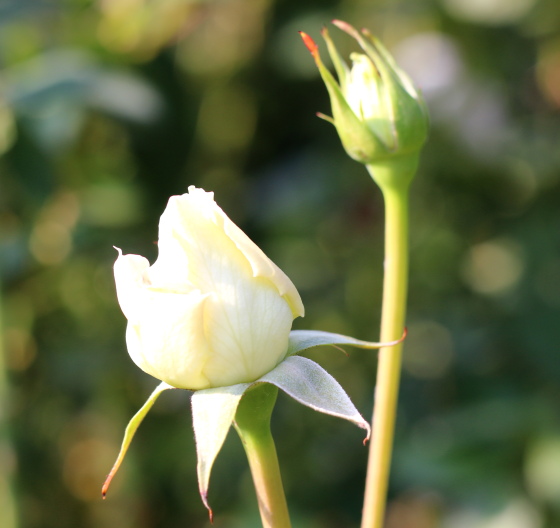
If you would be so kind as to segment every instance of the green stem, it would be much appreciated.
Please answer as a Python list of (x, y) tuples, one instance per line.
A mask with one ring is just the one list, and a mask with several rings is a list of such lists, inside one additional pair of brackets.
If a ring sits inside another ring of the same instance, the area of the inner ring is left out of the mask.
[[(372, 176), (381, 188), (385, 203), (385, 250), (383, 295), (381, 325), (381, 341), (388, 341), (398, 339), (402, 336), (405, 322), (408, 272), (408, 188), (416, 169), (417, 160), (406, 159), (383, 164), (376, 164), (367, 167)], [(382, 528), (384, 522), (393, 443), (402, 357), (402, 344), (390, 347), (382, 348), (379, 353), (379, 357), (372, 424), (372, 437), (370, 442), (362, 523), (362, 528)]]
[(277, 387), (267, 384), (259, 384), (244, 395), (237, 410), (234, 425), (242, 441), (248, 459), (257, 496), (263, 528), (290, 528), (291, 525), (280, 473), (276, 450), (270, 428), (270, 419), (278, 391)]
[[(2, 318), (2, 301), (0, 288), (0, 452), (6, 453), (9, 461), (12, 450), (8, 419), (8, 383), (5, 366), (4, 357)], [(7, 528), (17, 528), (18, 524), (16, 503), (12, 487), (12, 473), (8, 464), (4, 464), (5, 472), (0, 466), (0, 526)]]

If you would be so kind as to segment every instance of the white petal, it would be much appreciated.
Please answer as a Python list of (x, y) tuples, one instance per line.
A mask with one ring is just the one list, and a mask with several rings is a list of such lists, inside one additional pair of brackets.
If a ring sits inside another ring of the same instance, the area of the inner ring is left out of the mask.
[(134, 321), (129, 321), (126, 337), (129, 354), (135, 363), (147, 373), (175, 387), (194, 390), (210, 387), (209, 381), (203, 373), (204, 364), (211, 358), (204, 332), (204, 305), (209, 295), (196, 291), (189, 294), (181, 294), (157, 292), (150, 292), (142, 300), (136, 311), (137, 316)]
[(234, 224), (213, 199), (213, 194), (191, 186), (188, 194), (171, 197), (160, 222), (159, 241), (159, 258), (150, 271), (150, 276), (154, 283), (171, 285), (189, 282), (203, 291), (214, 290), (214, 275), (224, 275), (220, 270), (225, 266), (238, 268), (241, 273), (249, 273), (251, 277), (263, 277), (270, 281), (289, 304), (294, 317), (303, 316), (304, 311), (300, 296), (292, 282), (239, 227)]
[(299, 293), (293, 283), (281, 269), (271, 260), (264, 253), (242, 230), (228, 218), (220, 208), (219, 213), (223, 219), (225, 232), (244, 255), (250, 264), (253, 271), (253, 277), (264, 277), (271, 281), (275, 286), (280, 295), (284, 297), (288, 303), (291, 309), (294, 318), (299, 316), (303, 317), (305, 312), (303, 304)]
[(114, 271), (118, 300), (124, 314), (128, 320), (135, 320), (137, 317), (137, 309), (142, 303), (141, 299), (145, 294), (145, 290), (149, 285), (149, 281), (147, 277), (147, 271), (149, 267), (149, 262), (144, 257), (137, 255), (122, 255), (122, 251), (116, 247), (119, 255), (114, 265)]
[(234, 283), (230, 278), (242, 275), (251, 276), (251, 269), (243, 255), (225, 233), (218, 221), (215, 212), (219, 209), (212, 198), (212, 194), (199, 190), (199, 193), (171, 197), (165, 210), (161, 217), (159, 229), (159, 257), (148, 273), (152, 282), (162, 288), (175, 291), (177, 285), (189, 284), (204, 292), (218, 292), (222, 288), (231, 287)]
[(149, 263), (145, 258), (137, 255), (122, 255), (119, 249), (119, 256), (114, 266), (115, 277), (119, 302), (123, 311), (129, 322), (126, 335), (128, 352), (135, 363), (147, 373), (178, 388), (195, 389), (205, 388), (209, 386), (208, 380), (202, 372), (204, 365), (210, 358), (209, 350), (204, 331), (204, 303), (209, 295), (196, 290), (186, 293), (167, 292), (155, 287), (151, 282), (149, 275)]
[(213, 386), (224, 386), (242, 382), (254, 381), (263, 374), (271, 370), (285, 357), (288, 347), (289, 333), (292, 321), (292, 314), (288, 305), (267, 279), (241, 278), (235, 289), (222, 292), (221, 296), (213, 296), (206, 302), (205, 325), (208, 342), (213, 352), (212, 361), (207, 363), (203, 371)]

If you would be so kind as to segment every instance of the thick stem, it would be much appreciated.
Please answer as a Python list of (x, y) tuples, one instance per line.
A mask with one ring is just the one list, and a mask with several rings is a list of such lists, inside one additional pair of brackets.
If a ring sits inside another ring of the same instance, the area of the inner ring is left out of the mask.
[[(385, 202), (385, 252), (383, 294), (381, 328), (381, 341), (397, 340), (403, 334), (406, 310), (408, 267), (408, 188), (416, 167), (414, 163), (400, 167), (392, 165), (368, 167), (374, 178), (381, 188)], [(402, 344), (380, 349), (372, 426), (373, 433), (370, 444), (362, 522), (362, 528), (382, 528), (384, 522), (394, 434), (401, 366), (402, 354)]]
[(282, 483), (276, 450), (270, 428), (270, 418), (277, 397), (278, 389), (274, 386), (267, 384), (260, 384), (243, 395), (236, 414), (234, 425), (241, 439), (248, 458), (252, 476), (256, 491), (263, 528), (291, 528), (290, 520)]

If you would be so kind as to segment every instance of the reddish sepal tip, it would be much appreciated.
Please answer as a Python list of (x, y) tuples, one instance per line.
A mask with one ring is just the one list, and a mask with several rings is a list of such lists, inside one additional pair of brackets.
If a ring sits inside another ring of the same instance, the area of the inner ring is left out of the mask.
[(332, 24), (340, 28), (340, 29), (349, 27), (351, 26), (347, 23), (341, 20), (337, 19), (332, 19)]
[(341, 20), (335, 19), (333, 19), (332, 22), (335, 26), (349, 34), (349, 35), (354, 36), (358, 33), (357, 32), (354, 27), (349, 24), (348, 23)]
[(106, 497), (110, 485), (115, 473), (115, 471), (111, 471), (107, 477), (102, 487), (101, 491), (103, 500), (107, 498)]
[(309, 35), (302, 31), (299, 31), (300, 34), (304, 43), (312, 55), (315, 56), (318, 54), (318, 47), (317, 45)]

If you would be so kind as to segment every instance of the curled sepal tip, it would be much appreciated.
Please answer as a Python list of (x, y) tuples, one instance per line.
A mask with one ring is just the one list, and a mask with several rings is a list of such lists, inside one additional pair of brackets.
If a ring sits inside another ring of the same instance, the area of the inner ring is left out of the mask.
[(126, 454), (130, 444), (139, 426), (162, 392), (168, 389), (173, 389), (173, 387), (164, 382), (161, 382), (138, 412), (134, 416), (130, 421), (126, 428), (123, 441), (117, 458), (102, 487), (102, 495), (104, 500), (105, 498), (109, 487), (113, 478), (117, 472)]

